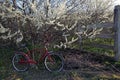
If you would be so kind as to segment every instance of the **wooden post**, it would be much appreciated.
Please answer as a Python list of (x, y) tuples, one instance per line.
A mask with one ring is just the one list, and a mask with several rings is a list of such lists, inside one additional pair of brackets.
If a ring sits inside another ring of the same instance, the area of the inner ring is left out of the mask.
[(115, 54), (115, 60), (118, 61), (119, 61), (120, 55), (120, 5), (116, 5), (118, 6), (115, 6), (114, 13), (114, 20), (115, 34), (115, 50), (114, 48)]

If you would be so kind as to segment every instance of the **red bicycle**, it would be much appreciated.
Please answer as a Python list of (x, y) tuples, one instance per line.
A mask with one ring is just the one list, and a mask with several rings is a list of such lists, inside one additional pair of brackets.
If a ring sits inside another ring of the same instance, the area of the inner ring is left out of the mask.
[(18, 71), (25, 71), (29, 69), (30, 65), (36, 65), (41, 62), (44, 61), (44, 64), (47, 70), (51, 72), (58, 72), (62, 70), (63, 68), (64, 63), (63, 58), (60, 54), (52, 53), (54, 52), (48, 51), (46, 44), (47, 46), (47, 42), (45, 40), (45, 44), (44, 49), (41, 49), (45, 51), (44, 52), (40, 58), (39, 56), (39, 59), (37, 61), (30, 56), (34, 54), (31, 52), (39, 50), (40, 52), (40, 49), (36, 49), (30, 50), (24, 45), (24, 48), (28, 49), (27, 50), (26, 54), (25, 52), (15, 52), (15, 54), (12, 60), (12, 64), (15, 70)]

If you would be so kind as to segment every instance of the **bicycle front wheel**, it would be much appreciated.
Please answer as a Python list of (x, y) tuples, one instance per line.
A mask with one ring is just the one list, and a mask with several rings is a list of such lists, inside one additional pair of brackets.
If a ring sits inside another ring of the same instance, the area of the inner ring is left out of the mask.
[(15, 70), (18, 71), (26, 71), (27, 70), (29, 65), (27, 61), (29, 60), (24, 56), (26, 55), (20, 54), (15, 54), (12, 60), (12, 64)]
[(47, 70), (51, 72), (58, 72), (62, 70), (63, 68), (64, 63), (63, 59), (60, 55), (56, 54), (49, 54), (49, 55), (45, 57), (45, 59), (44, 63)]

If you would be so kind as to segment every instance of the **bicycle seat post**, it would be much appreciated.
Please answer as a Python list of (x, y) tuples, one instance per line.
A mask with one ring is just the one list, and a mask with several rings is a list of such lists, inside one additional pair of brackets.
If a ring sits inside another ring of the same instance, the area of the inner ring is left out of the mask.
[(52, 34), (50, 33), (45, 32), (44, 35), (44, 39), (45, 37), (44, 42), (44, 46), (46, 50), (48, 50), (49, 42), (50, 41), (51, 41)]

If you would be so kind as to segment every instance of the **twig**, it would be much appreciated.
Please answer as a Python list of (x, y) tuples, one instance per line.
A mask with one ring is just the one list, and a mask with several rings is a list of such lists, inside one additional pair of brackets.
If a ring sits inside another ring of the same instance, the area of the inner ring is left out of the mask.
[(115, 66), (111, 64), (111, 65), (114, 69), (120, 73), (120, 69), (119, 71)]

